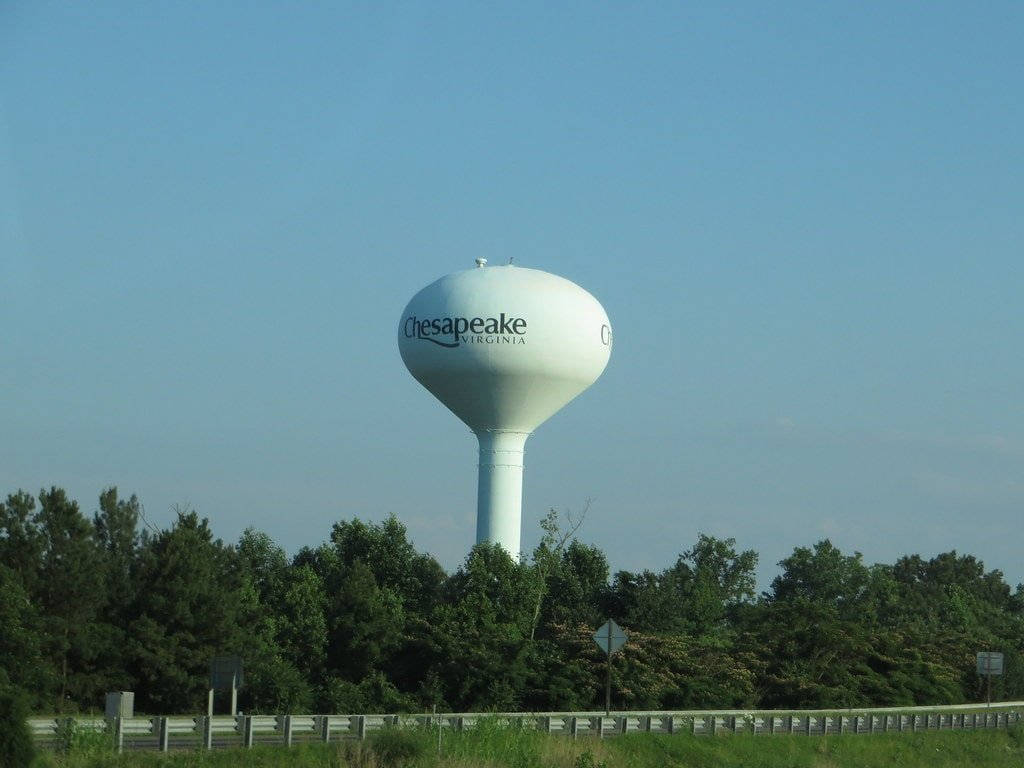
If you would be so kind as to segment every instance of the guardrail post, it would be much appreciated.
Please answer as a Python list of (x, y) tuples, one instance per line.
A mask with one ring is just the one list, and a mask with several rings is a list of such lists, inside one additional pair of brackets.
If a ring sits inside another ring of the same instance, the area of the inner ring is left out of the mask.
[(320, 733), (321, 741), (325, 743), (330, 743), (330, 731), (331, 727), (329, 715), (322, 715), (320, 723)]
[(365, 715), (360, 715), (356, 717), (356, 728), (357, 738), (363, 741), (366, 737), (366, 720)]
[(202, 718), (202, 738), (203, 748), (207, 750), (212, 749), (212, 726), (213, 718), (207, 715)]
[(160, 751), (165, 752), (169, 751), (169, 730), (168, 717), (166, 716), (158, 718), (159, 724), (159, 745)]
[(775, 731), (775, 718), (774, 714), (765, 716), (767, 726), (767, 730), (769, 734), (774, 735)]
[(292, 726), (291, 715), (279, 716), (279, 722), (282, 728), (283, 734), (283, 740), (284, 746), (289, 747), (292, 745)]
[(578, 732), (578, 722), (576, 716), (572, 716), (568, 718), (568, 727), (569, 733), (574, 742), (577, 738)]
[(710, 732), (712, 736), (717, 736), (717, 725), (718, 717), (712, 714), (711, 719), (711, 727)]
[(253, 725), (252, 715), (245, 715), (243, 722), (243, 746), (247, 748), (251, 748), (254, 742)]
[(119, 716), (113, 719), (113, 724), (114, 743), (115, 751), (119, 753), (123, 750), (123, 718)]
[[(691, 718), (691, 733), (696, 736), (697, 730), (697, 720), (696, 716)], [(703, 717), (702, 719), (702, 727), (703, 725)]]

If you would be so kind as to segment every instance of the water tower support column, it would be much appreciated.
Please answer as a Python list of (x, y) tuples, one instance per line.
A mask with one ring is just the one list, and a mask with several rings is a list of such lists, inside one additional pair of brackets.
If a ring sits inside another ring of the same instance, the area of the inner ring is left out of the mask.
[(517, 561), (520, 554), (522, 485), (523, 475), (523, 452), (529, 433), (497, 430), (481, 430), (476, 433), (479, 441), (478, 511), (476, 543), (487, 541), (500, 544)]

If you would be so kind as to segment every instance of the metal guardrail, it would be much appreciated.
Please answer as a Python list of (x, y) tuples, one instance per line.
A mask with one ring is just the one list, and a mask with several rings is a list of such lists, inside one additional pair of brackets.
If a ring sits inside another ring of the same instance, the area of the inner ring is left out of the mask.
[(746, 734), (758, 735), (789, 734), (819, 735), (848, 733), (855, 734), (1004, 728), (1020, 723), (1024, 702), (1006, 702), (987, 708), (975, 704), (944, 707), (884, 708), (839, 712), (834, 710), (784, 711), (629, 712), (609, 716), (587, 712), (567, 713), (454, 713), (427, 715), (306, 715), (170, 716), (120, 718), (30, 718), (29, 723), (37, 744), (54, 748), (73, 731), (111, 732), (115, 749), (205, 749), (273, 744), (289, 746), (297, 742), (330, 742), (345, 739), (360, 739), (385, 728), (436, 728), (460, 731), (472, 728), (483, 719), (573, 738), (603, 738), (637, 732), (672, 734), (687, 732), (695, 735)]

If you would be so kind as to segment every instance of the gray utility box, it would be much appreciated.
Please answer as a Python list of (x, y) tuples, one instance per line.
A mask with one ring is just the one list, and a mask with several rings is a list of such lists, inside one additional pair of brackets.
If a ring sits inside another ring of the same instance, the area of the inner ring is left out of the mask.
[(105, 717), (109, 719), (121, 717), (134, 717), (134, 692), (128, 691), (121, 691), (119, 692), (111, 692), (106, 694)]

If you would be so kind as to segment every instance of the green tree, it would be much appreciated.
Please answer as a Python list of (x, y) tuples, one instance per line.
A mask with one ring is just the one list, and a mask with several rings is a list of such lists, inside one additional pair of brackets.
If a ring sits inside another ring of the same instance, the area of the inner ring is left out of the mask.
[(35, 499), (20, 489), (17, 493), (8, 495), (6, 502), (0, 503), (0, 562), (10, 568), (30, 595), (38, 595), (44, 543), (43, 535), (37, 524), (35, 514)]
[(435, 610), (433, 622), (438, 651), (434, 669), (444, 687), (446, 698), (452, 706), (471, 711), (506, 711), (518, 708), (525, 694), (529, 672), (529, 639), (533, 618), (535, 587), (535, 575), (528, 565), (515, 562), (499, 545), (485, 543), (474, 546), (461, 569), (450, 577), (445, 588), (445, 599)]
[(97, 615), (106, 601), (99, 550), (92, 526), (79, 510), (77, 503), (69, 499), (63, 490), (55, 487), (49, 491), (41, 490), (39, 496), (39, 511), (35, 519), (43, 541), (38, 593), (47, 633), (45, 648), (49, 660), (57, 672), (57, 696), (54, 704), (59, 712), (82, 704), (96, 704), (102, 692), (102, 682), (95, 679), (94, 671), (97, 652)]
[(22, 692), (0, 680), (0, 765), (20, 768), (31, 763), (36, 752), (27, 721), (28, 711)]
[(333, 526), (330, 538), (340, 564), (348, 569), (359, 560), (370, 570), (378, 587), (389, 591), (402, 602), (402, 610), (421, 616), (427, 616), (439, 598), (445, 575), (440, 565), (432, 557), (417, 552), (407, 536), (406, 528), (392, 515), (381, 524), (366, 524), (356, 519), (338, 522)]
[(328, 600), (321, 577), (310, 566), (298, 566), (290, 569), (286, 580), (280, 614), (277, 638), (284, 654), (304, 676), (308, 680), (319, 680), (323, 674), (327, 650), (327, 628), (326, 609)]
[(606, 556), (595, 547), (573, 540), (562, 552), (557, 566), (550, 575), (542, 622), (546, 626), (574, 627), (585, 626), (593, 629), (604, 621), (609, 591), (609, 566)]
[[(312, 602), (288, 594), (292, 573), (285, 552), (272, 541), (268, 535), (250, 528), (244, 532), (235, 551), (235, 561), (241, 581), (241, 586), (236, 620), (240, 634), (237, 650), (243, 658), (246, 680), (239, 702), (247, 711), (260, 713), (311, 710), (314, 700), (309, 662), (318, 660), (323, 654), (323, 632), (313, 632), (302, 648), (299, 641), (286, 649), (283, 637), (296, 631), (289, 618), (309, 610), (311, 626), (316, 626), (318, 610), (322, 622), (322, 609), (315, 598)], [(310, 654), (309, 648), (319, 649)]]
[(729, 630), (731, 614), (753, 601), (757, 555), (753, 550), (737, 552), (734, 539), (719, 539), (702, 534), (693, 548), (681, 554), (673, 566), (659, 573), (646, 570), (639, 573), (620, 571), (615, 575), (609, 597), (608, 610), (617, 620), (640, 631), (666, 634), (718, 634)]
[(752, 550), (737, 552), (735, 539), (721, 539), (701, 534), (695, 546), (680, 556), (674, 566), (667, 573), (667, 581), (679, 596), (680, 608), (690, 631), (701, 635), (714, 633), (723, 628), (731, 613), (741, 606), (752, 602), (755, 597), (757, 554)]
[(35, 606), (16, 573), (0, 563), (0, 644), (0, 687), (8, 684), (22, 692), (32, 708), (51, 707), (56, 683), (56, 674), (50, 662), (43, 655), (44, 639), (42, 621)]
[(138, 559), (139, 536), (137, 530), (140, 508), (139, 501), (134, 494), (127, 500), (119, 499), (116, 486), (103, 491), (99, 498), (99, 508), (93, 517), (93, 528), (98, 547), (105, 600), (96, 623), (97, 683), (107, 690), (134, 690), (135, 682), (128, 672), (130, 665), (126, 629), (133, 617), (132, 612), (135, 599), (135, 571)]
[(357, 683), (376, 669), (400, 642), (404, 619), (400, 602), (391, 591), (379, 587), (370, 568), (359, 559), (345, 569), (338, 588), (328, 598), (330, 622), (328, 632), (327, 663), (329, 674)]
[(844, 555), (826, 539), (810, 548), (799, 547), (780, 564), (783, 569), (752, 618), (753, 635), (766, 663), (760, 682), (763, 705), (787, 707), (845, 707), (887, 703), (900, 704), (900, 694), (891, 684), (890, 677), (900, 660), (892, 655), (899, 650), (877, 618), (883, 613), (883, 597), (891, 592), (890, 574), (884, 566), (866, 567), (860, 554)]
[(214, 539), (207, 520), (199, 518), (194, 510), (180, 511), (173, 527), (154, 536), (141, 553), (138, 596), (130, 631), (134, 676), (140, 683), (138, 706), (144, 710), (173, 713), (199, 710), (204, 707), (210, 661), (213, 656), (237, 651), (243, 642), (239, 635), (238, 612), (243, 596), (241, 575), (233, 554), (219, 539)]

